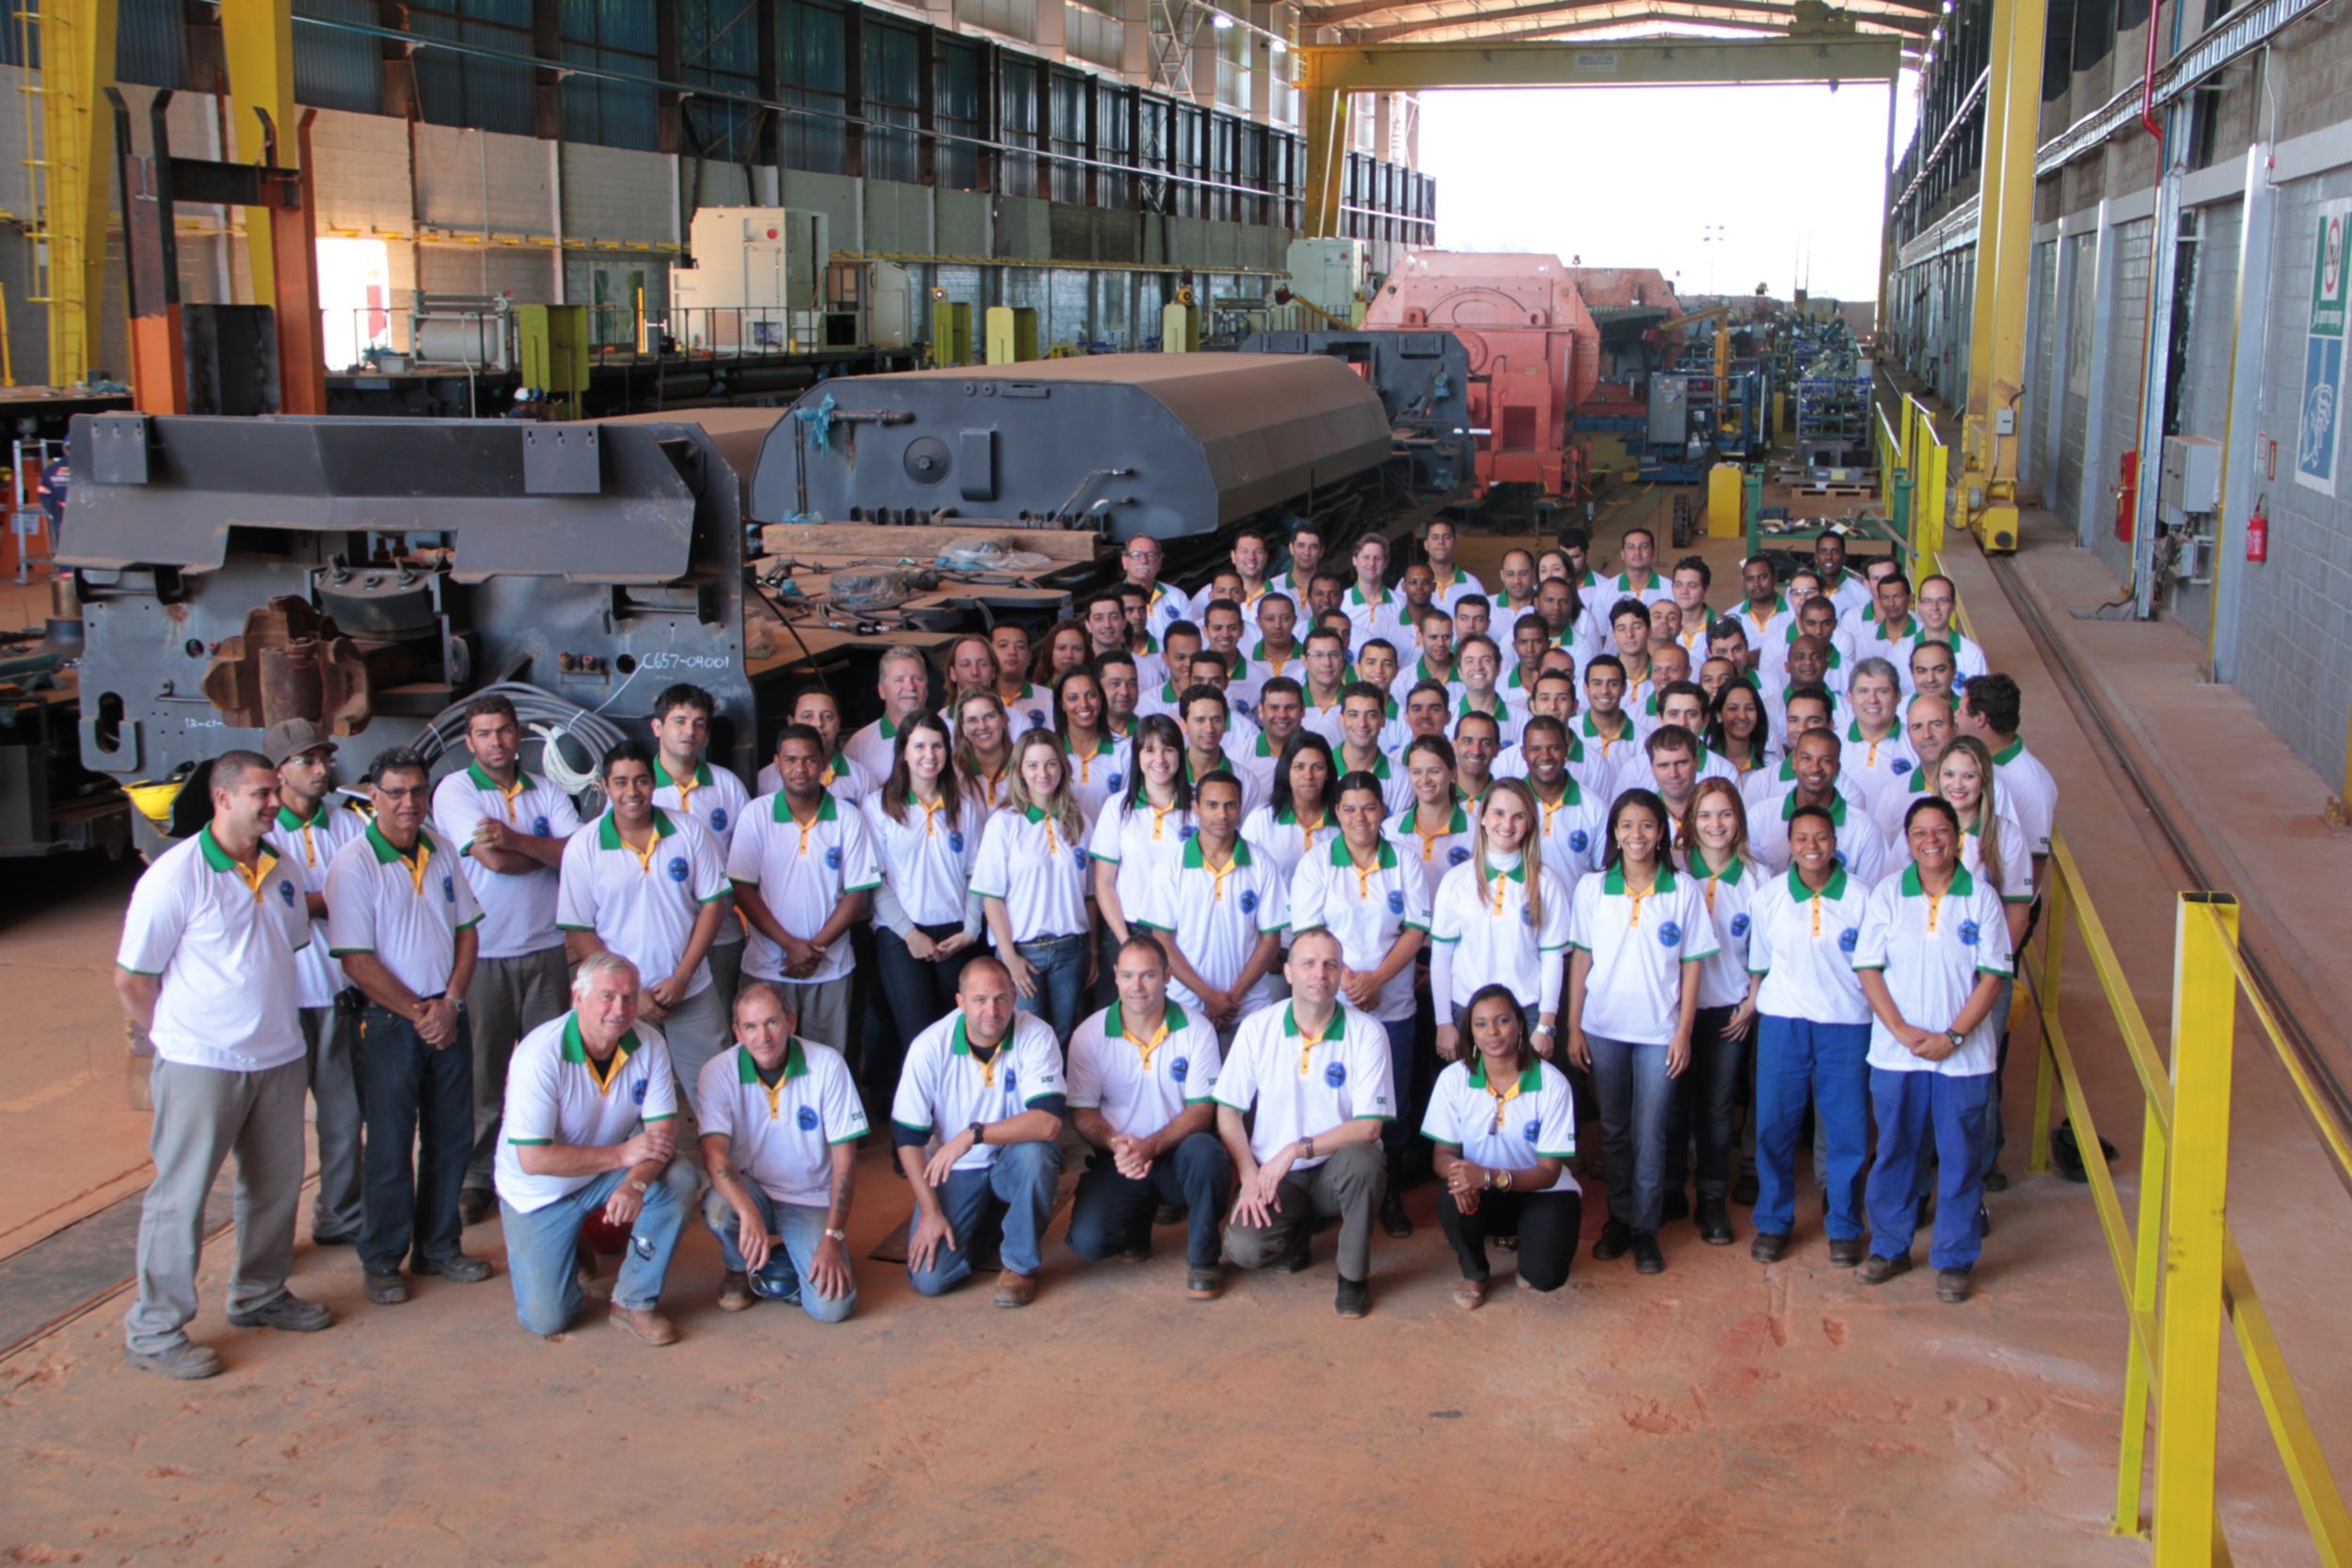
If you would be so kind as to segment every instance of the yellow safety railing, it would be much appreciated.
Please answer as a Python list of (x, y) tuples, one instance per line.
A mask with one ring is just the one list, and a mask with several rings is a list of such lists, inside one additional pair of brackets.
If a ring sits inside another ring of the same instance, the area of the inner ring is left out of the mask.
[(1931, 413), (1914, 393), (1903, 399), (1904, 464), (1912, 479), (1912, 523), (1915, 557), (1940, 559), (1946, 526), (1948, 450), (1938, 433)]
[[(2052, 1107), (2062, 1097), (2125, 1304), (2129, 1329), (2114, 1532), (2140, 1535), (2143, 1475), (2153, 1395), (2154, 1494), (2147, 1528), (2157, 1568), (2202, 1567), (2229, 1558), (2215, 1500), (2221, 1320), (2226, 1313), (2320, 1561), (2333, 1568), (2352, 1568), (2352, 1524), (2228, 1222), (2226, 1182), (2237, 1013), (2243, 998), (2303, 1101), (2339, 1169), (2352, 1179), (2352, 1143), (2281, 1032), (2237, 948), (2238, 907), (2227, 894), (2183, 894), (2176, 911), (2169, 1066), (2158, 1050), (2063, 833), (2053, 834), (2040, 958), (2025, 954), (2019, 965), (2041, 1023), (2042, 1045), (2026, 1172), (2047, 1171)], [(2076, 938), (2140, 1086), (2145, 1109), (2136, 1214), (2127, 1220), (2060, 1014), (2061, 978)]]

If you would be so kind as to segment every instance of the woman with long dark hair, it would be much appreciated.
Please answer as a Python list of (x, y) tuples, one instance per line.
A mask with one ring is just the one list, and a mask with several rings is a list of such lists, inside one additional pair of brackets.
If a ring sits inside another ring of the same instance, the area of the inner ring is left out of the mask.
[(1286, 885), (1294, 877), (1303, 858), (1320, 846), (1327, 848), (1339, 832), (1333, 811), (1336, 770), (1330, 745), (1322, 736), (1301, 728), (1285, 746), (1275, 768), (1270, 800), (1249, 812), (1242, 826), (1242, 838), (1276, 863)]
[(1158, 878), (1171, 872), (1197, 829), (1190, 781), (1184, 768), (1184, 739), (1174, 719), (1157, 713), (1136, 721), (1123, 790), (1105, 800), (1089, 839), (1098, 930), (1097, 996), (1104, 977), (1114, 973), (1118, 952), (1130, 936), (1145, 906), (1146, 889)]
[[(883, 998), (901, 1046), (952, 1009), (962, 963), (982, 931), (982, 904), (970, 891), (984, 819), (957, 779), (947, 726), (935, 713), (917, 712), (897, 732), (891, 775), (863, 804), (882, 875), (872, 915)], [(866, 1076), (867, 1088), (887, 1095), (896, 1088), (896, 1062), (885, 1075), (875, 1063)]]

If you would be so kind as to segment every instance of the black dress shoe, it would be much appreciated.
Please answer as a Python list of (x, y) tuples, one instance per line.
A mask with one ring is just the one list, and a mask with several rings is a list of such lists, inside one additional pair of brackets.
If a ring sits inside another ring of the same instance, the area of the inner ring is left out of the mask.
[(2003, 1172), (1996, 1167), (1986, 1172), (1982, 1180), (1982, 1190), (1988, 1193), (2003, 1193), (2009, 1188), (2009, 1180)]
[(1751, 1258), (1761, 1263), (1769, 1264), (1777, 1262), (1785, 1256), (1790, 1238), (1783, 1233), (1758, 1232), (1751, 1243)]
[(1661, 1204), (1661, 1223), (1670, 1223), (1689, 1218), (1692, 1212), (1687, 1193), (1676, 1189), (1664, 1195)]
[(1380, 1207), (1378, 1218), (1383, 1233), (1391, 1238), (1401, 1239), (1411, 1236), (1414, 1227), (1405, 1210), (1400, 1194), (1392, 1186), (1385, 1196)]
[(497, 1206), (494, 1194), (488, 1189), (469, 1187), (462, 1191), (458, 1206), (461, 1224), (469, 1226), (481, 1223), (496, 1211)]
[(1637, 1273), (1645, 1275), (1655, 1275), (1662, 1272), (1665, 1266), (1656, 1235), (1651, 1232), (1633, 1232), (1631, 1239), (1631, 1247)]
[(1352, 1281), (1341, 1275), (1337, 1283), (1335, 1308), (1339, 1316), (1349, 1319), (1360, 1319), (1368, 1314), (1372, 1303), (1368, 1281)]
[(1605, 1223), (1593, 1246), (1592, 1255), (1597, 1261), (1610, 1261), (1623, 1256), (1632, 1244), (1633, 1234), (1629, 1226), (1613, 1218)]
[(1295, 1229), (1290, 1249), (1279, 1264), (1283, 1272), (1293, 1274), (1303, 1272), (1311, 1266), (1312, 1228), (1302, 1224)]
[(1833, 1266), (1851, 1267), (1860, 1265), (1865, 1255), (1866, 1243), (1860, 1237), (1842, 1240), (1833, 1239), (1828, 1243), (1829, 1259)]
[(1697, 1224), (1702, 1240), (1708, 1244), (1719, 1245), (1729, 1244), (1736, 1237), (1728, 1219), (1726, 1207), (1723, 1199), (1701, 1199), (1697, 1211)]

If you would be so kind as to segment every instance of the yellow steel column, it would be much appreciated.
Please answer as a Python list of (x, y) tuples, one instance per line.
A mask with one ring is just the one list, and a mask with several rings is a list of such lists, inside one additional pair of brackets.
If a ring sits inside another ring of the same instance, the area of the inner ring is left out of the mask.
[(113, 125), (103, 89), (114, 83), (117, 0), (49, 0), (40, 18), (43, 131), (41, 237), (48, 248), (49, 382), (70, 387), (87, 380), (102, 356), (106, 222), (114, 179)]
[(1966, 385), (1962, 409), (1961, 437), (1963, 469), (1979, 484), (1985, 451), (1983, 425), (1994, 348), (1994, 300), (2004, 162), (1996, 152), (2010, 75), (2004, 62), (2009, 53), (2007, 45), (2014, 21), (2014, 7), (2000, 0), (1994, 0), (1989, 54), (1990, 65), (1983, 110), (1985, 132), (1980, 171), (1978, 235), (1975, 248)]
[[(295, 135), (291, 0), (222, 0), (220, 10), (231, 104), (232, 161), (258, 165), (263, 154), (263, 135), (256, 108), (267, 113), (278, 133), (278, 158), (282, 167), (298, 167), (299, 156)], [(242, 214), (254, 303), (275, 305), (276, 292), (269, 214), (264, 209), (247, 208)]]
[(2221, 1346), (2227, 1171), (2237, 984), (2228, 949), (2237, 943), (2238, 908), (2225, 894), (2183, 895), (2177, 906), (2170, 1162), (2165, 1173), (2167, 1220), (2163, 1235), (2163, 1292), (2157, 1332), (2155, 1466), (2152, 1537), (2153, 1568), (2210, 1568), (2216, 1533), (2215, 1489), (2219, 1358)]
[(1303, 230), (1308, 237), (1338, 237), (1343, 230), (1341, 211), (1348, 137), (1349, 93), (1324, 85), (1322, 59), (1310, 51), (1305, 60), (1304, 115), (1307, 166), (1306, 170)]
[[(2017, 480), (2028, 282), (2031, 271), (2030, 237), (2047, 0), (1995, 0), (1995, 35), (1987, 106), (1985, 198), (1980, 218), (1974, 309), (1980, 320), (1990, 313), (1990, 351), (1981, 367), (1972, 363), (1969, 404), (1972, 423), (1981, 418), (1978, 439), (1967, 447), (1968, 481), (1965, 488), (1969, 517), (1987, 551), (2012, 551), (2018, 540)], [(2000, 169), (1995, 202), (1994, 168)]]

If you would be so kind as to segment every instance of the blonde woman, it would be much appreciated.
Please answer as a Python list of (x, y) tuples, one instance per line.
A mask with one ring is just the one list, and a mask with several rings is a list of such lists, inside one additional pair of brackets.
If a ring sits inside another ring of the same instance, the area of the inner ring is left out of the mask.
[(1529, 1041), (1547, 1059), (1554, 1054), (1562, 981), (1562, 955), (1568, 945), (1571, 902), (1567, 889), (1543, 863), (1536, 841), (1537, 803), (1522, 780), (1498, 780), (1491, 784), (1471, 830), (1469, 856), (1442, 879), (1432, 904), (1432, 991), (1439, 1021), (1436, 1033), (1437, 1054), (1449, 1063), (1459, 1057), (1470, 1000), (1486, 983), (1506, 984), (1526, 1008)]
[(1075, 1027), (1093, 962), (1088, 940), (1092, 916), (1084, 816), (1069, 788), (1069, 774), (1060, 736), (1042, 729), (1027, 732), (1014, 749), (1007, 808), (989, 818), (972, 879), (974, 892), (980, 896), (996, 952), (1013, 979), (1017, 1009), (1043, 1018), (1065, 1045)]
[[(1963, 736), (1953, 738), (1935, 768), (1929, 789), (1953, 806), (1961, 826), (1960, 860), (1963, 866), (1993, 885), (2003, 904), (2013, 949), (2023, 941), (2026, 920), (2034, 895), (2029, 849), (2022, 826), (2002, 805), (1993, 785), (1996, 772), (1988, 748), (1975, 736)], [(2006, 997), (1998, 1011), (2005, 1022)]]
[(1668, 1124), (1664, 1215), (1677, 1215), (1693, 1132), (1696, 1145), (1696, 1220), (1703, 1242), (1727, 1245), (1734, 1238), (1727, 1209), (1729, 1164), (1738, 1149), (1733, 1117), (1756, 1010), (1748, 958), (1751, 902), (1761, 876), (1748, 851), (1746, 808), (1737, 784), (1720, 777), (1699, 781), (1685, 813), (1680, 838), (1689, 875), (1700, 886), (1721, 946), (1699, 966), (1699, 1002), (1693, 1018), (1691, 1069), (1673, 1081)]
[(985, 688), (964, 687), (954, 700), (955, 726), (954, 765), (958, 777), (983, 816), (1003, 810), (1009, 802), (1012, 751), (1009, 715), (1000, 696)]

